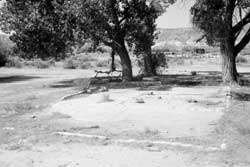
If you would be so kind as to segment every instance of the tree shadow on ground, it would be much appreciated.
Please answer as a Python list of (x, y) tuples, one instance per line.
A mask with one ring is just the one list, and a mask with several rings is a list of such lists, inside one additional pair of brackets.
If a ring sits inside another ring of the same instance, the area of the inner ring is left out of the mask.
[(84, 88), (88, 86), (90, 79), (91, 78), (77, 78), (75, 79), (65, 80), (53, 83), (54, 84), (49, 85), (50, 88), (72, 88), (70, 87)]
[(64, 80), (66, 81), (62, 81), (54, 83), (48, 86), (51, 88), (66, 88), (78, 86), (74, 83), (74, 80)]
[(217, 86), (221, 84), (222, 82), (221, 73), (216, 71), (198, 71), (198, 72), (190, 74), (171, 74), (161, 75), (154, 77), (146, 77), (145, 76), (143, 80), (137, 80), (130, 82), (123, 82), (120, 80), (109, 80), (106, 78), (101, 78), (93, 80), (92, 85), (96, 86), (101, 85), (114, 89), (136, 88), (137, 88), (141, 90), (166, 90), (172, 87), (184, 87), (205, 86)]
[[(139, 90), (168, 90), (174, 87), (184, 87), (207, 86), (221, 86), (222, 82), (221, 72), (217, 71), (197, 71), (196, 73), (184, 74), (174, 74), (160, 75), (156, 77), (151, 77), (143, 79), (139, 77), (135, 77), (134, 81), (130, 82), (122, 82), (121, 77), (110, 77), (88, 78), (79, 78), (70, 80), (66, 80), (54, 83), (49, 87), (54, 88), (63, 88), (76, 87), (80, 89), (90, 88), (94, 88), (96, 90), (101, 87), (106, 87), (109, 89), (129, 89), (133, 88)], [(242, 73), (240, 79), (241, 77), (241, 84), (244, 86), (250, 86), (250, 73)]]
[(198, 71), (192, 74), (180, 74), (172, 75), (174, 74), (163, 75), (159, 76), (162, 83), (162, 84), (167, 85), (183, 87), (203, 86), (217, 86), (221, 84), (222, 82), (221, 73), (216, 71)]
[(0, 84), (3, 83), (8, 83), (17, 82), (30, 80), (39, 78), (41, 77), (33, 76), (28, 76), (20, 75), (16, 75), (14, 76), (10, 76), (0, 77)]
[[(147, 77), (143, 79), (137, 76), (134, 81), (128, 82), (122, 82), (122, 79), (119, 77), (111, 77), (89, 78), (80, 78), (62, 81), (54, 83), (49, 87), (53, 88), (73, 88), (79, 91), (77, 94), (69, 95), (68, 99), (80, 97), (84, 94), (84, 95), (98, 93), (107, 91), (110, 89), (133, 89), (139, 91), (169, 91), (175, 87), (196, 87), (217, 86), (221, 86), (222, 82), (221, 73), (216, 71), (199, 71), (195, 73), (185, 74), (174, 74), (162, 75), (155, 77)], [(250, 93), (245, 93), (249, 91), (250, 81), (249, 77), (245, 77), (250, 75), (250, 73), (246, 73), (241, 75), (242, 84), (244, 81), (244, 87), (242, 87), (238, 90), (232, 90), (230, 95), (232, 99), (243, 101), (250, 101)], [(225, 96), (229, 96), (226, 93)]]
[[(222, 85), (222, 81), (221, 72), (217, 71), (197, 71), (195, 75), (190, 74), (170, 75), (164, 75), (160, 76), (162, 84), (166, 84), (168, 85), (184, 87), (201, 86), (218, 86)], [(239, 82), (240, 86), (250, 86), (250, 73), (240, 73)]]

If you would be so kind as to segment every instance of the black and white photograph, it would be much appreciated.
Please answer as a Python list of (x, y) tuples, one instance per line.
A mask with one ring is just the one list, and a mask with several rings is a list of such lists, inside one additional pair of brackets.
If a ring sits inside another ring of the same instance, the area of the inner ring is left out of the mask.
[(250, 167), (250, 0), (0, 0), (0, 167)]

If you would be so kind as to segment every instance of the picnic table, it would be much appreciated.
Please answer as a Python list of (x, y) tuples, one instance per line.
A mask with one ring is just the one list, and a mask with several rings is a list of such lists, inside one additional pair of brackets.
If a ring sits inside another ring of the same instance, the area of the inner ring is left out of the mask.
[(96, 73), (94, 78), (97, 78), (99, 74), (107, 74), (108, 77), (112, 77), (112, 76), (114, 72), (118, 72), (119, 74), (118, 78), (119, 77), (123, 76), (122, 75), (122, 70), (118, 70), (114, 69), (116, 70), (108, 70), (104, 71), (100, 70), (95, 70), (95, 74)]

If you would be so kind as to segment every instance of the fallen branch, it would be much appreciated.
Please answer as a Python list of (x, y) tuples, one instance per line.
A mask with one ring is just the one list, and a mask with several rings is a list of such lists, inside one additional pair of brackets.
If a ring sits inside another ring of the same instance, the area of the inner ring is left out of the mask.
[(76, 96), (87, 93), (91, 93), (91, 90), (89, 89), (90, 87), (90, 85), (92, 81), (91, 77), (88, 81), (88, 82), (85, 88), (82, 89), (84, 90), (77, 93), (72, 94), (64, 96), (61, 100), (64, 101), (62, 100), (67, 100)]
[(88, 138), (95, 139), (106, 140), (110, 139), (108, 137), (97, 135), (93, 135), (83, 134), (77, 133), (63, 132), (57, 132), (54, 134), (65, 136), (72, 136), (79, 137)]
[(87, 90), (83, 90), (85, 91), (80, 91), (80, 92), (68, 95), (65, 96), (61, 99), (62, 101), (70, 99), (74, 97), (82, 94), (87, 93)]

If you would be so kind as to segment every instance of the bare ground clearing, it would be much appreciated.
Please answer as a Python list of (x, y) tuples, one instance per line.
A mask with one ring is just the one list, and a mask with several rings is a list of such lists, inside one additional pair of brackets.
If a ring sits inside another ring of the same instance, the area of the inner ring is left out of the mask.
[[(65, 167), (88, 166), (94, 167), (105, 166), (162, 166), (181, 167), (190, 166), (195, 167), (202, 166), (213, 167), (229, 166), (242, 167), (250, 165), (250, 116), (249, 109), (250, 105), (248, 99), (231, 99), (226, 97), (227, 88), (220, 86), (219, 67), (216, 63), (205, 62), (197, 67), (196, 63), (171, 66), (167, 74), (160, 77), (158, 81), (145, 84), (136, 82), (124, 87), (118, 83), (108, 84), (110, 91), (102, 93), (95, 93), (64, 101), (59, 101), (63, 96), (79, 91), (79, 83), (83, 86), (87, 79), (79, 81), (79, 78), (87, 78), (93, 76), (93, 71), (50, 69), (46, 70), (26, 69), (0, 69), (0, 164), (4, 167)], [(249, 78), (249, 67), (245, 66), (238, 70), (244, 73), (245, 78)], [(246, 93), (250, 91), (248, 87), (236, 88), (236, 91)], [(197, 75), (191, 76), (190, 71), (198, 71)]]

